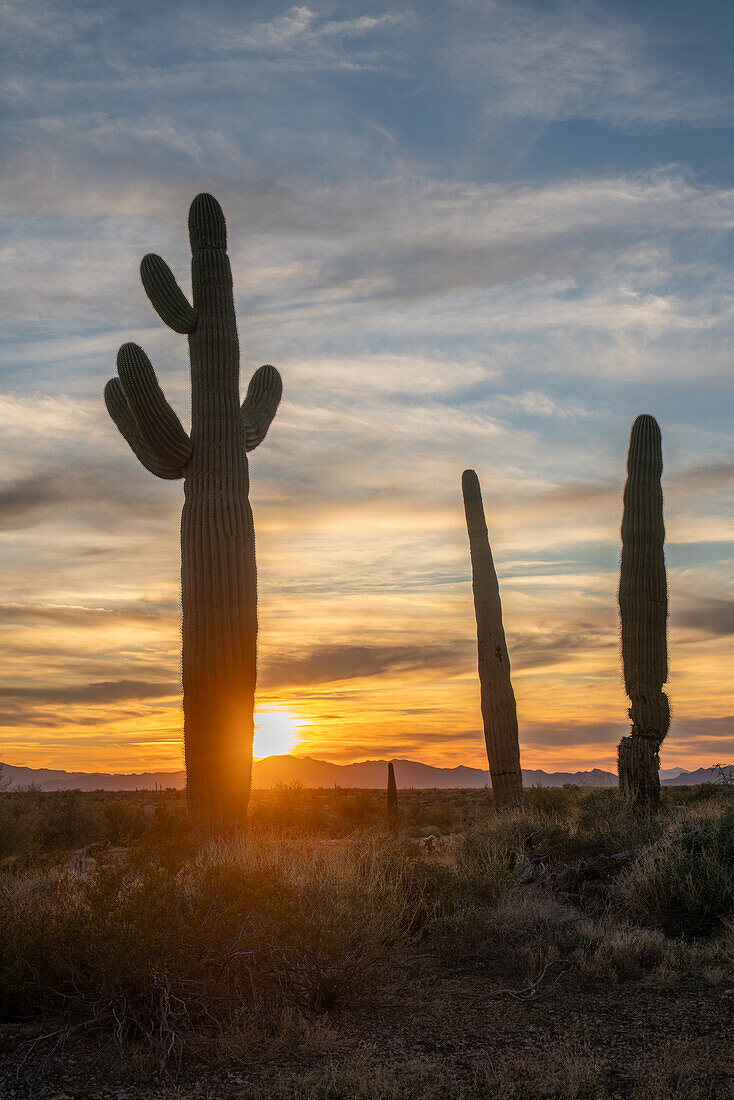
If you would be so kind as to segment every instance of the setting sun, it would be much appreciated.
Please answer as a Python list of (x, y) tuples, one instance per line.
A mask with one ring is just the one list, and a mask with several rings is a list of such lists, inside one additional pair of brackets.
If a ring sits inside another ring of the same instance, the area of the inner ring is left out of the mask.
[(292, 752), (298, 743), (300, 731), (309, 721), (289, 710), (274, 706), (264, 705), (257, 713), (255, 719), (255, 733), (253, 755), (258, 759), (273, 755), (283, 755)]

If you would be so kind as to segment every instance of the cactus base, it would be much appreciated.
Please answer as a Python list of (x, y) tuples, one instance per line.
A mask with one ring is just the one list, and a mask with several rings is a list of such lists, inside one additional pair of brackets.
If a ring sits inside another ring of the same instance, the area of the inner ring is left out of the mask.
[(656, 741), (633, 733), (620, 741), (618, 752), (618, 771), (620, 786), (623, 793), (634, 805), (638, 812), (655, 812), (659, 805), (661, 789), (659, 775), (659, 745)]

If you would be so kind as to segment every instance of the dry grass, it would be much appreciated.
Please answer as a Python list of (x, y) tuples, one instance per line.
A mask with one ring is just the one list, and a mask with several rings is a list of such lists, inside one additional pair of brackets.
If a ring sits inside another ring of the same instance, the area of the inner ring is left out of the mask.
[(516, 1098), (541, 1098), (559, 1100), (594, 1100), (607, 1096), (600, 1058), (587, 1047), (569, 1044), (568, 1048), (547, 1052), (542, 1058), (531, 1058), (518, 1065), (504, 1059), (488, 1060), (479, 1058), (466, 1065), (451, 1065), (442, 1060), (410, 1059), (398, 1066), (388, 1066), (358, 1058), (348, 1067), (336, 1065), (307, 1073), (298, 1078), (284, 1075), (270, 1079), (263, 1085), (245, 1086), (237, 1093), (241, 1100), (393, 1100), (443, 1100), (446, 1096), (459, 1100), (485, 1100), (489, 1097)]
[[(128, 1079), (163, 1072), (173, 1075), (193, 1064), (242, 1067), (243, 1097), (324, 1097), (453, 1096), (564, 1097), (608, 1095), (609, 1070), (582, 1045), (551, 1043), (541, 1059), (475, 1058), (443, 1063), (424, 1057), (405, 1067), (371, 1055), (362, 1065), (359, 1042), (342, 1026), (344, 1012), (378, 1016), (402, 980), (442, 982), (442, 975), (481, 975), (481, 1004), (551, 998), (569, 981), (615, 990), (625, 983), (671, 989), (682, 980), (734, 981), (734, 894), (730, 890), (734, 819), (725, 797), (669, 799), (657, 821), (638, 821), (614, 792), (561, 791), (555, 802), (547, 791), (523, 817), (484, 817), (439, 843), (435, 854), (425, 854), (416, 839), (371, 827), (335, 838), (287, 826), (253, 828), (249, 838), (195, 847), (170, 806), (157, 814), (161, 826), (117, 853), (99, 851), (86, 874), (77, 874), (70, 858), (15, 862), (0, 878), (0, 1002), (5, 1019), (36, 1019), (52, 1038), (33, 1047), (31, 1061), (66, 1052), (78, 1036), (117, 1051)], [(660, 1096), (722, 1096), (720, 1079), (687, 1073), (671, 1056), (652, 1081)], [(598, 862), (627, 848), (640, 850), (587, 894), (565, 870)], [(318, 1064), (293, 1076), (248, 1084), (272, 1059)], [(630, 1069), (622, 1095), (642, 1095), (643, 1074)], [(537, 881), (526, 878), (528, 863), (544, 868)]]

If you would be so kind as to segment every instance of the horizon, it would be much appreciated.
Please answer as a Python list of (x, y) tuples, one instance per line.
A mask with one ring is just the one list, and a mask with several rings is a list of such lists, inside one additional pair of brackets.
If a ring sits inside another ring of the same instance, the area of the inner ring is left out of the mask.
[[(253, 764), (277, 760), (309, 761), (315, 763), (345, 767), (369, 764), (407, 764), (452, 771), (462, 768), (485, 772), (490, 783), (488, 766), (475, 766), (462, 763), (447, 765), (436, 765), (423, 761), (404, 758), (375, 757), (348, 761), (330, 761), (321, 759), (310, 754), (284, 753), (275, 753), (265, 756), (253, 756)], [(149, 769), (142, 771), (122, 772), (99, 769), (92, 771), (81, 769), (64, 769), (49, 765), (32, 768), (28, 765), (14, 763), (7, 761), (0, 761), (0, 770), (5, 767), (35, 770), (61, 771), (68, 774), (91, 775), (97, 774), (114, 776), (138, 776), (160, 774), (186, 774), (184, 765), (174, 769)], [(725, 769), (734, 768), (734, 764), (722, 764), (717, 762), (695, 764), (685, 769), (680, 766), (664, 767), (661, 762), (660, 774), (662, 779), (674, 772), (685, 773), (724, 767)], [(542, 768), (531, 769), (523, 766), (523, 772), (542, 772), (550, 775), (557, 774), (590, 774), (597, 770), (616, 776), (616, 769), (609, 770), (593, 767), (585, 768), (581, 766), (574, 769), (556, 769), (550, 772)]]
[(205, 8), (166, 1), (131, 18), (116, 0), (100, 11), (43, 1), (5, 5), (2, 128), (5, 155), (0, 190), (5, 229), (0, 354), (0, 620), (5, 656), (0, 673), (0, 758), (27, 759), (23, 766), (121, 773), (182, 769), (179, 572), (180, 485), (156, 481), (138, 466), (107, 416), (101, 395), (120, 344), (132, 339), (146, 347), (171, 403), (189, 423), (186, 342), (155, 319), (139, 283), (138, 264), (147, 251), (163, 254), (188, 291), (187, 209), (199, 190), (217, 195), (227, 217), (242, 354), (242, 393), (254, 368), (272, 362), (283, 375), (284, 399), (264, 447), (250, 459), (259, 584), (258, 751), (276, 744), (333, 763), (417, 755), (437, 767), (486, 767), (476, 664), (476, 633), (460, 482), (465, 467), (478, 472), (500, 585), (525, 770), (616, 770), (617, 744), (630, 727), (620, 665), (616, 594), (627, 442), (635, 415), (651, 411), (662, 428), (672, 723), (661, 752), (664, 769), (734, 758), (734, 557), (732, 403), (734, 175), (734, 80), (714, 3), (696, 11), (681, 3), (554, 5), (527, 2), (461, 6), (461, 20), (439, 5), (255, 2), (246, 13), (220, 0)]

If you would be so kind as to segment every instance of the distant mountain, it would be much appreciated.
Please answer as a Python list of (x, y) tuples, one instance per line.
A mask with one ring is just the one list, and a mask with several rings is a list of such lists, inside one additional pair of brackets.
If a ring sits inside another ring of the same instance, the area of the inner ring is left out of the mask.
[[(386, 783), (387, 761), (381, 759), (341, 765), (306, 757), (270, 756), (255, 762), (253, 768), (253, 787), (267, 790), (280, 783), (298, 783), (307, 788), (383, 788)], [(186, 784), (184, 771), (123, 774), (73, 772), (0, 764), (2, 775), (15, 788), (32, 785), (44, 791), (71, 789), (120, 791), (183, 788)], [(481, 788), (490, 784), (489, 771), (460, 765), (453, 768), (442, 768), (408, 760), (394, 760), (397, 785), (402, 788), (431, 789)], [(569, 784), (585, 787), (611, 787), (617, 784), (616, 774), (599, 769), (589, 771), (548, 773), (541, 770), (523, 770), (523, 782), (526, 787), (558, 787)], [(701, 768), (690, 773), (678, 768), (660, 772), (663, 784), (680, 786), (721, 781), (721, 775), (712, 768)], [(734, 778), (734, 764), (725, 769)]]
[[(676, 776), (663, 781), (665, 786), (686, 786), (707, 783), (722, 783), (723, 779), (720, 771), (712, 767), (702, 768), (689, 772), (683, 772)], [(728, 781), (734, 783), (734, 763), (722, 767)]]
[(667, 769), (660, 769), (660, 779), (664, 782), (669, 779), (677, 778), (680, 774), (685, 774), (686, 769), (679, 767), (675, 768)]
[[(381, 759), (343, 765), (333, 764), (308, 757), (274, 756), (256, 762), (254, 766), (253, 781), (255, 787), (268, 788), (279, 782), (300, 782), (305, 787), (381, 788), (386, 785), (387, 760)], [(442, 768), (408, 760), (393, 760), (397, 785), (403, 788), (430, 789), (480, 788), (491, 784), (488, 770), (459, 765), (453, 768)], [(543, 771), (523, 771), (523, 780), (526, 786), (561, 786), (567, 782), (583, 786), (611, 786), (616, 784), (616, 776), (598, 769), (588, 772), (564, 773), (547, 773)]]
[(126, 791), (139, 789), (152, 790), (157, 787), (163, 789), (171, 787), (181, 788), (185, 787), (185, 771), (124, 774), (69, 772), (61, 770), (39, 769), (0, 763), (0, 777), (10, 781), (10, 789), (31, 785), (43, 791), (64, 790), (64, 789)]

